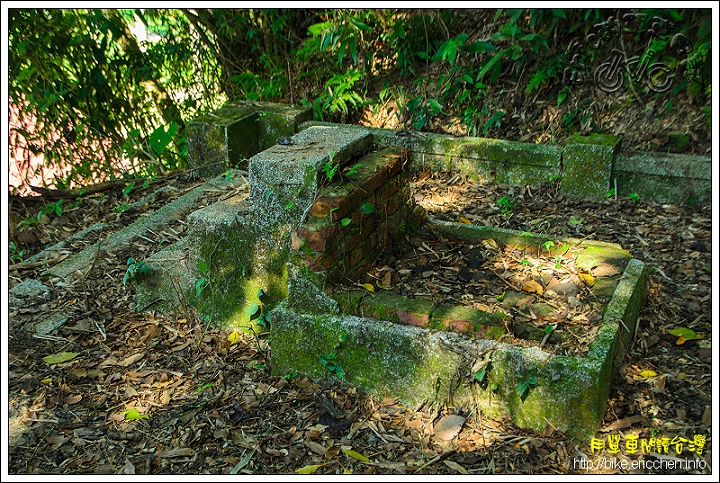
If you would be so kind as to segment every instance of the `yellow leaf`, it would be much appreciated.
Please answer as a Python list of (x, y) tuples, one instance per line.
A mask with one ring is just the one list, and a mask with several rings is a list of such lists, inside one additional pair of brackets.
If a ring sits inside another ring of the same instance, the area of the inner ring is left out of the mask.
[(685, 343), (687, 339), (683, 336), (681, 334), (676, 341), (676, 345), (681, 345)]
[(488, 239), (483, 239), (481, 242), (484, 247), (489, 250), (495, 251), (499, 250), (498, 244), (497, 244), (495, 240), (490, 238), (486, 238)]
[(594, 284), (594, 278), (591, 274), (579, 272), (578, 275), (582, 282), (586, 284), (587, 286), (592, 287)]
[(233, 332), (229, 335), (227, 339), (230, 343), (232, 345), (233, 345), (239, 342), (241, 338), (240, 334), (236, 331), (238, 330), (233, 330)]
[(315, 465), (307, 465), (301, 468), (296, 469), (294, 473), (301, 474), (312, 474), (316, 472), (316, 470), (325, 465), (321, 464), (317, 464)]
[(645, 370), (641, 372), (640, 375), (645, 378), (653, 377), (657, 376), (657, 373), (655, 371), (651, 370)]
[(363, 286), (366, 290), (370, 292), (374, 292), (375, 290), (373, 285), (368, 283), (364, 283)]
[(39, 381), (43, 384), (50, 384), (52, 382), (52, 378), (46, 378)]
[(349, 456), (360, 461), (365, 462), (369, 462), (369, 458), (360, 453), (350, 449), (344, 449), (343, 452)]
[(150, 417), (147, 415), (142, 414), (135, 408), (131, 408), (121, 413), (125, 415), (125, 419), (130, 420), (136, 420)]
[(543, 295), (543, 288), (541, 284), (534, 280), (529, 280), (522, 285), (521, 289), (525, 292), (532, 293), (536, 293), (539, 295)]
[(50, 365), (57, 364), (69, 361), (75, 358), (80, 353), (72, 352), (61, 352), (56, 354), (44, 357), (42, 360)]
[(468, 219), (462, 216), (459, 217), (459, 222), (465, 224), (472, 224), (471, 220)]

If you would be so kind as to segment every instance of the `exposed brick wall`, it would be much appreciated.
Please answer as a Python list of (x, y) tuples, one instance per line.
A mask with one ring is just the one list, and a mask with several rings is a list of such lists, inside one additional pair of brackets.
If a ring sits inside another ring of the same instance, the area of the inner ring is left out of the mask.
[[(415, 208), (408, 184), (409, 174), (404, 168), (410, 164), (412, 154), (409, 150), (392, 147), (365, 156), (356, 163), (362, 164), (354, 175), (343, 177), (343, 183), (332, 183), (320, 189), (318, 198), (309, 211), (308, 219), (293, 232), (291, 247), (297, 259), (316, 272), (326, 272), (328, 282), (354, 280), (371, 267), (376, 258), (398, 234), (417, 228), (421, 220)], [(374, 207), (373, 213), (365, 213), (360, 207), (366, 203)], [(345, 227), (342, 219), (351, 220)]]

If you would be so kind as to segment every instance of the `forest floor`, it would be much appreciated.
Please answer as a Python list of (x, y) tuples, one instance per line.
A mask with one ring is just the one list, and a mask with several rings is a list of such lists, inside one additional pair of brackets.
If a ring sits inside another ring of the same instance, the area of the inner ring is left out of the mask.
[[(617, 243), (650, 267), (647, 293), (636, 334), (611, 393), (598, 439), (621, 437), (621, 452), (593, 451), (589, 441), (579, 441), (548, 426), (541, 433), (522, 429), (505, 420), (491, 419), (469, 408), (406, 407), (392, 399), (375, 397), (338, 384), (315, 382), (293, 374), (271, 376), (272, 354), (264, 333), (228, 341), (228, 333), (208, 327), (189, 309), (172, 316), (135, 312), (134, 284), (123, 284), (129, 253), (106, 254), (97, 258), (91, 271), (64, 286), (50, 283), (48, 296), (31, 302), (9, 316), (41, 319), (60, 311), (69, 317), (64, 325), (44, 337), (16, 326), (9, 330), (9, 470), (11, 474), (364, 474), (442, 475), (457, 474), (710, 474), (711, 446), (711, 207), (609, 198), (599, 201), (563, 196), (555, 182), (535, 187), (520, 187), (470, 180), (456, 172), (415, 172), (414, 197), (433, 217), (557, 236), (570, 236)], [(143, 209), (147, 213), (197, 185), (180, 175), (123, 194), (123, 186), (84, 197), (80, 203), (67, 203), (61, 213), (41, 213), (39, 223), (21, 223), (34, 218), (54, 200), (41, 197), (11, 198), (11, 219), (19, 220), (14, 236), (25, 258), (95, 222), (104, 221), (112, 230), (126, 225), (142, 213), (119, 208), (164, 185), (166, 197)], [(673, 442), (667, 454), (626, 451), (623, 443), (633, 436), (648, 441), (655, 437), (684, 442), (679, 453)], [(23, 262), (17, 257), (9, 262), (9, 288), (29, 278), (38, 278), (43, 267)], [(155, 241), (138, 240), (133, 253), (150, 253), (159, 241), (172, 242), (180, 229), (158, 233)], [(669, 332), (678, 328), (692, 329), (698, 338), (683, 341)], [(43, 360), (64, 352), (78, 354), (67, 362)], [(513, 198), (512, 210), (496, 203), (501, 197)], [(686, 461), (695, 461), (694, 469), (678, 469)], [(66, 247), (69, 254), (84, 247), (79, 243)], [(328, 416), (340, 408), (342, 421)], [(646, 468), (632, 468), (632, 462), (645, 462)], [(446, 417), (461, 412), (465, 420)]]

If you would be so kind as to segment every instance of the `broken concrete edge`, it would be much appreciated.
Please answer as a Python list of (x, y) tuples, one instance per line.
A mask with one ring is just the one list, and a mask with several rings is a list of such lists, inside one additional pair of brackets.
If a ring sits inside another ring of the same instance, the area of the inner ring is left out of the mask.
[[(620, 151), (616, 136), (600, 138), (605, 135), (576, 136), (573, 140), (574, 149), (598, 149), (589, 146), (589, 142), (597, 143), (601, 150), (610, 148), (612, 172), (603, 171), (608, 177), (589, 189), (582, 184), (586, 182), (582, 176), (577, 177), (581, 186), (573, 189), (565, 164), (565, 152), (568, 142), (564, 146), (544, 145), (474, 137), (458, 138), (448, 135), (421, 132), (399, 135), (397, 130), (359, 126), (349, 126), (359, 129), (369, 129), (377, 144), (383, 146), (392, 145), (410, 148), (414, 153), (414, 165), (419, 168), (448, 169), (457, 169), (472, 179), (482, 178), (501, 183), (513, 185), (540, 184), (549, 180), (560, 179), (562, 189), (571, 194), (602, 199), (617, 180), (617, 194), (624, 197), (634, 193), (647, 200), (675, 203), (710, 203), (712, 198), (711, 171), (711, 159), (707, 157), (658, 152)], [(300, 125), (299, 130), (313, 126), (332, 126), (337, 124), (318, 121), (308, 121)], [(647, 179), (646, 174), (651, 178), (652, 189), (642, 183)], [(454, 143), (459, 143), (457, 148), (452, 148)]]
[(96, 243), (44, 272), (42, 278), (60, 278), (66, 283), (78, 272), (83, 272), (92, 267), (94, 261), (100, 250), (107, 251), (117, 251), (129, 247), (133, 240), (144, 234), (147, 229), (153, 230), (173, 219), (183, 218), (194, 209), (195, 204), (208, 189), (228, 189), (246, 182), (242, 176), (218, 176), (186, 193), (155, 211), (140, 218), (130, 225), (113, 233), (102, 241)]

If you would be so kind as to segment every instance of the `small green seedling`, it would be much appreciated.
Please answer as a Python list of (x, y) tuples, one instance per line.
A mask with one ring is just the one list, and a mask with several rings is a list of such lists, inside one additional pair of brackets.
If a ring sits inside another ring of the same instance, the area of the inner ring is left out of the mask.
[(365, 202), (359, 206), (359, 209), (365, 213), (366, 214), (370, 214), (374, 212), (375, 208), (372, 204)]
[(321, 364), (327, 368), (329, 372), (334, 373), (338, 378), (342, 378), (344, 373), (343, 372), (342, 365), (338, 364), (334, 361), (336, 356), (337, 355), (333, 352), (325, 355), (320, 355), (320, 360)]
[(348, 226), (351, 222), (352, 220), (349, 218), (344, 218), (340, 220), (341, 225), (344, 226)]
[(134, 188), (136, 184), (136, 182), (134, 181), (129, 183), (128, 183), (124, 189), (123, 188), (122, 194), (127, 198)]
[(615, 190), (616, 189), (612, 188), (606, 192), (605, 196), (606, 198), (610, 198), (614, 196), (615, 194)]
[(554, 242), (553, 242), (549, 240), (544, 243), (543, 242), (543, 246), (549, 254), (551, 251), (553, 247), (554, 249)]
[(359, 163), (357, 164), (356, 164), (347, 170), (346, 175), (347, 176), (351, 176), (355, 174), (362, 165), (363, 164)]
[(504, 196), (502, 197), (496, 201), (496, 204), (502, 208), (501, 213), (504, 214), (508, 214), (513, 210), (514, 206), (510, 197)]
[(523, 402), (529, 393), (531, 387), (537, 386), (537, 379), (535, 375), (528, 377), (528, 379), (524, 381), (519, 382), (517, 385), (517, 391), (520, 397)]
[(128, 281), (135, 281), (138, 273), (149, 273), (152, 269), (143, 261), (137, 261), (132, 257), (130, 257), (127, 262), (128, 267), (125, 274), (123, 278), (123, 285), (126, 285)]
[(21, 263), (23, 260), (22, 256), (23, 257), (25, 250), (19, 250), (15, 243), (10, 241), (9, 245), (10, 251), (15, 253), (10, 257), (11, 261)]
[(64, 200), (62, 199), (55, 203), (50, 203), (45, 207), (40, 209), (37, 216), (37, 221), (41, 221), (42, 215), (47, 214), (55, 213), (57, 216), (61, 216), (63, 212), (63, 208), (62, 207)]
[(637, 193), (632, 193), (627, 196), (632, 200), (632, 201), (636, 203), (639, 201), (640, 197)]
[(529, 260), (525, 259), (524, 259), (519, 262), (520, 265), (529, 266), (531, 265), (531, 262)]

